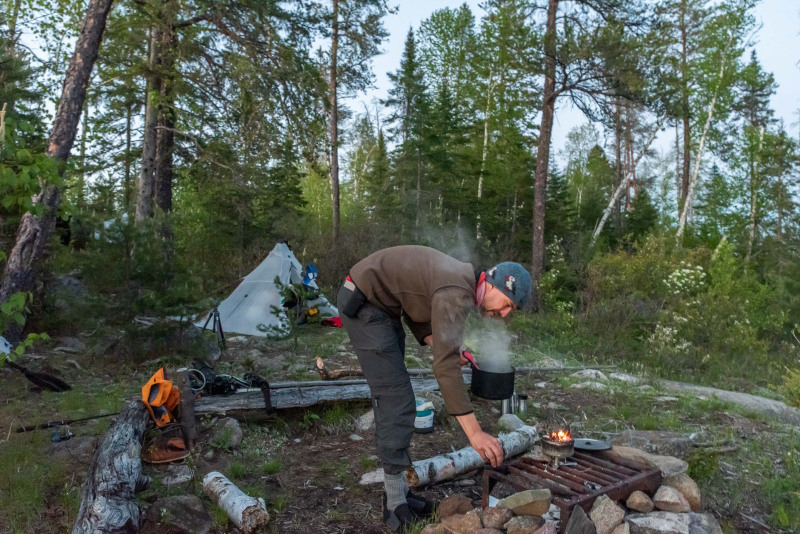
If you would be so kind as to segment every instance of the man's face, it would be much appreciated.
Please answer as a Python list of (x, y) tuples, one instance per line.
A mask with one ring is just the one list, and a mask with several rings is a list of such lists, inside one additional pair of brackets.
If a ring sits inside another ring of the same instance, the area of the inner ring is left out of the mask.
[(482, 305), (482, 314), (489, 317), (505, 317), (513, 310), (517, 308), (508, 296), (504, 294), (494, 286), (487, 282), (486, 284), (487, 288)]

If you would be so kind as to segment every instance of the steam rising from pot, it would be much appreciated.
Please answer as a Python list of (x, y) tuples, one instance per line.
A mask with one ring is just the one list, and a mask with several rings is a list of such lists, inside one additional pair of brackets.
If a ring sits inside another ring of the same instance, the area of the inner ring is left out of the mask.
[(476, 361), (481, 370), (496, 373), (505, 373), (511, 371), (511, 355), (509, 347), (513, 339), (511, 334), (507, 330), (501, 319), (483, 318), (477, 327), (470, 330), (465, 337), (466, 346), (473, 350)]

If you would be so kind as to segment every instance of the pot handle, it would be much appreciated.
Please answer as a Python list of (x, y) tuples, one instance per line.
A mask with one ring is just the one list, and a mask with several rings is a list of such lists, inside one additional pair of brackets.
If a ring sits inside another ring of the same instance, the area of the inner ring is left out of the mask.
[(469, 362), (470, 366), (474, 369), (480, 370), (480, 368), (476, 363), (474, 359), (474, 356), (469, 352), (465, 350), (461, 350), (461, 356), (462, 356)]

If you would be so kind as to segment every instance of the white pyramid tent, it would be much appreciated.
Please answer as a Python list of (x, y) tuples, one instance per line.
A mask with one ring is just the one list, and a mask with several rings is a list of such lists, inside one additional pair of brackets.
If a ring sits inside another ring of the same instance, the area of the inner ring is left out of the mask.
[[(222, 327), (224, 332), (258, 336), (274, 336), (287, 335), (289, 331), (288, 319), (283, 310), (282, 298), (275, 282), (276, 276), (283, 285), (303, 283), (302, 266), (286, 243), (278, 243), (263, 262), (247, 275), (239, 285), (218, 307)], [(331, 306), (325, 309), (319, 308), (323, 316), (339, 317), (335, 307)], [(206, 321), (205, 317), (197, 324), (202, 327)], [(281, 311), (277, 315), (272, 311), (276, 308)]]

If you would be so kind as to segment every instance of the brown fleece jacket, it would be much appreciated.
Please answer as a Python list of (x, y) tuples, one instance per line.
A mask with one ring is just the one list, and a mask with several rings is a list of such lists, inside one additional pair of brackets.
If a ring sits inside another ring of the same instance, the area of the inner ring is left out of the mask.
[(474, 309), (476, 278), (472, 265), (464, 263), (434, 249), (421, 246), (399, 246), (378, 251), (364, 259), (351, 268), (350, 275), (354, 283), (365, 295), (368, 301), (393, 316), (403, 318), (417, 340), (423, 345), (426, 335), (433, 334), (433, 370), (439, 384), (448, 412), (452, 415), (464, 415), (472, 412), (472, 406), (466, 391), (459, 362), (466, 318), (470, 311)]

